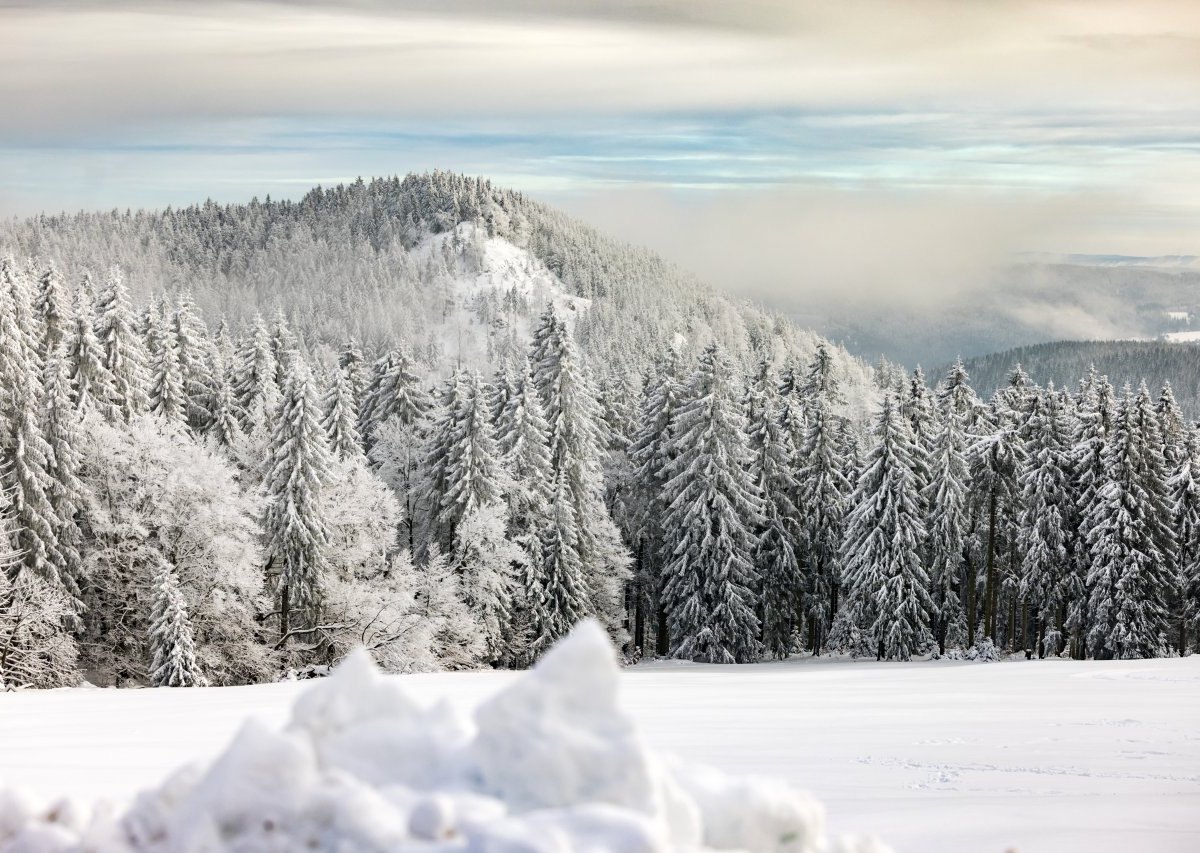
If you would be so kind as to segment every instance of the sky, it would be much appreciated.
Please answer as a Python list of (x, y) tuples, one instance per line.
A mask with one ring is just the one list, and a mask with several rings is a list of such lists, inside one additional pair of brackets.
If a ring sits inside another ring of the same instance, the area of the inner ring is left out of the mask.
[(571, 210), (611, 233), (650, 246), (719, 284), (789, 308), (829, 290), (865, 295), (908, 287), (934, 297), (1023, 251), (1151, 255), (1200, 253), (1200, 2), (877, 0), (686, 0), (495, 0), (98, 3), (81, 0), (0, 0), (0, 215), (298, 196), (313, 185), (436, 168), (483, 175)]

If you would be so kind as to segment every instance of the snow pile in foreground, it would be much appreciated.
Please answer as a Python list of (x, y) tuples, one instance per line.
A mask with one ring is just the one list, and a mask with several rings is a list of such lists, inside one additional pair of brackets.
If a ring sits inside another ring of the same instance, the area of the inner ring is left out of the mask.
[(637, 853), (641, 851), (704, 850), (876, 853), (885, 849), (874, 841), (824, 842), (822, 807), (781, 784), (753, 778), (730, 778), (712, 770), (668, 763), (649, 753), (616, 703), (618, 669), (611, 646), (599, 625), (585, 622), (523, 678), (478, 708), (472, 728), (445, 705), (423, 710), (405, 695), (397, 679), (384, 679), (365, 652), (358, 652), (296, 702), (290, 725), (280, 734), (251, 721), (210, 766), (182, 768), (159, 788), (143, 793), (123, 816), (99, 811), (88, 820), (67, 805), (36, 814), (10, 794), (0, 794), (0, 851), (28, 853), (75, 850), (109, 851), (477, 851), (481, 853)]

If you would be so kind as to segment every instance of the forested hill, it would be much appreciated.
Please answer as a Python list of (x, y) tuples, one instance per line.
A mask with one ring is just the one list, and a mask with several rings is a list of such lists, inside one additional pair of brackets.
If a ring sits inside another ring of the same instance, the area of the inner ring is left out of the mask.
[(1144, 379), (1153, 389), (1170, 382), (1180, 407), (1190, 420), (1200, 419), (1200, 345), (1159, 341), (1060, 341), (1016, 348), (967, 360), (966, 367), (978, 392), (986, 399), (996, 390), (1005, 385), (1014, 366), (1020, 364), (1034, 382), (1042, 384), (1053, 381), (1059, 388), (1070, 388), (1094, 365), (1099, 374), (1106, 375), (1117, 389), (1128, 383), (1135, 387)]
[[(600, 376), (637, 377), (673, 343), (690, 357), (715, 339), (747, 370), (764, 358), (779, 368), (809, 363), (820, 338), (780, 317), (721, 295), (651, 252), (610, 239), (563, 213), (483, 179), (436, 171), (313, 189), (298, 201), (255, 200), (226, 206), (211, 201), (180, 209), (45, 216), (0, 224), (0, 248), (20, 256), (51, 258), (70, 281), (89, 269), (98, 276), (115, 264), (124, 270), (135, 301), (187, 289), (207, 318), (222, 317), (237, 330), (258, 314), (283, 314), (305, 352), (319, 363), (329, 363), (348, 338), (357, 340), (370, 357), (403, 342), (431, 373), (442, 373), (463, 362), (485, 370), (523, 351), (531, 320), (551, 300), (572, 316), (579, 307), (577, 334)], [(867, 366), (836, 347), (832, 353), (851, 408), (874, 402)]]

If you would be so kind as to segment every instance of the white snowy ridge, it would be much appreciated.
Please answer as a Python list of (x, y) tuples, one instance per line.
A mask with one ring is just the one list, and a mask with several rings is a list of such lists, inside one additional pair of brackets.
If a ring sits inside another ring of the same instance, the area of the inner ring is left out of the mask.
[(181, 768), (159, 788), (143, 792), (123, 815), (97, 808), (90, 817), (66, 803), (38, 813), (11, 791), (0, 793), (0, 852), (11, 853), (166, 851), (471, 851), (475, 853), (656, 853), (660, 851), (738, 850), (789, 853), (887, 853), (874, 839), (825, 841), (823, 807), (778, 781), (726, 776), (714, 770), (666, 761), (645, 749), (632, 723), (617, 707), (618, 664), (604, 632), (596, 622), (583, 622), (521, 679), (478, 708), (472, 728), (445, 705), (423, 710), (406, 695), (398, 679), (384, 677), (364, 650), (351, 655), (333, 674), (297, 699), (287, 730), (277, 733), (251, 720), (211, 765)]

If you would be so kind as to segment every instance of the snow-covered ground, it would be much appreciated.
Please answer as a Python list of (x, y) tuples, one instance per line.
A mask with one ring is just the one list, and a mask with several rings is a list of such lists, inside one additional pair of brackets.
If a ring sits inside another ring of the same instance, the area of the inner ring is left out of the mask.
[[(906, 664), (800, 659), (738, 668), (655, 662), (628, 669), (621, 676), (622, 706), (635, 718), (651, 747), (728, 771), (781, 776), (826, 803), (830, 832), (874, 833), (899, 850), (917, 853), (1019, 850), (1023, 852), (1200, 851), (1200, 658), (1118, 662), (1023, 661), (988, 664), (925, 662)], [(216, 754), (249, 714), (276, 728), (289, 718), (291, 704), (311, 683), (193, 690), (70, 690), (0, 695), (0, 778), (37, 796), (125, 797), (161, 779), (182, 762)], [(519, 675), (490, 672), (396, 676), (406, 692), (429, 704), (443, 698), (463, 710), (474, 707)]]

